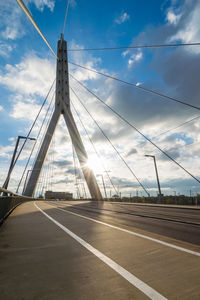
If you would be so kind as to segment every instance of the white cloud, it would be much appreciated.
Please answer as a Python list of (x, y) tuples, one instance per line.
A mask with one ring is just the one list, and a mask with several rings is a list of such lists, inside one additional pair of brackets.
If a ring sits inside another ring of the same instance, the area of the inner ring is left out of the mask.
[[(200, 28), (199, 24), (200, 6), (200, 2), (198, 1), (193, 1), (189, 2), (185, 1), (186, 5), (182, 7), (182, 15), (181, 22), (179, 21), (178, 25), (179, 25), (178, 29), (169, 39), (170, 43), (172, 41), (180, 41), (184, 43), (188, 43), (197, 42), (200, 40)], [(199, 47), (188, 47), (187, 50), (197, 53), (200, 53)]]
[(120, 24), (124, 23), (125, 22), (130, 19), (130, 15), (129, 15), (125, 12), (123, 12), (119, 17), (115, 19), (115, 23)]
[(46, 6), (52, 11), (54, 10), (55, 2), (55, 0), (28, 0), (28, 3), (34, 3), (37, 8), (38, 9), (42, 11), (43, 11), (45, 6)]
[(140, 51), (136, 54), (132, 54), (129, 59), (128, 62), (128, 67), (131, 68), (135, 62), (140, 62), (138, 61), (142, 60), (143, 56), (142, 52)]
[(14, 148), (14, 145), (10, 145), (4, 146), (0, 145), (0, 157), (7, 158), (9, 159), (11, 156), (12, 152)]
[(17, 101), (19, 102), (15, 103), (10, 114), (11, 117), (18, 119), (34, 120), (41, 106), (34, 103), (26, 103), (22, 101)]
[(124, 57), (128, 55), (129, 54), (129, 50), (125, 50), (127, 51), (122, 52), (122, 56)]
[[(87, 70), (81, 69), (76, 69), (78, 68), (74, 69), (73, 67), (73, 75), (77, 80), (84, 81), (97, 79), (99, 76), (99, 75), (93, 72)], [(82, 63), (81, 65), (87, 68), (94, 69), (95, 69), (94, 67), (94, 63), (91, 61), (86, 62), (88, 63)], [(70, 69), (71, 71), (71, 68)]]
[[(144, 133), (150, 138), (169, 128), (173, 128), (180, 123), (190, 119), (195, 111), (185, 109), (177, 104), (167, 102), (149, 94), (135, 90), (123, 85), (119, 86), (109, 79), (105, 79), (91, 72), (73, 67), (74, 76), (78, 79), (85, 81), (92, 90)], [(156, 186), (155, 174), (152, 170), (152, 161), (144, 158), (144, 154), (156, 155), (157, 159), (162, 188), (169, 190), (176, 185), (183, 189), (181, 185), (185, 177), (184, 172), (162, 157), (155, 148), (144, 140), (124, 123), (118, 120), (91, 96), (80, 87), (76, 90), (80, 97), (114, 143), (116, 147), (124, 157), (129, 153), (136, 153), (130, 157), (125, 158), (136, 174), (153, 190)], [(152, 68), (162, 80), (162, 86), (158, 81), (154, 81), (150, 75), (143, 84), (142, 78), (136, 79), (134, 72), (132, 81), (145, 86), (165, 92), (170, 95), (188, 100), (192, 99), (193, 103), (198, 103), (199, 88), (198, 82), (199, 58), (192, 53), (190, 55), (183, 49), (172, 49), (168, 52), (152, 51), (153, 61), (147, 66)], [(41, 60), (35, 56), (28, 56), (17, 65), (8, 67), (0, 74), (0, 81), (19, 96), (13, 96), (13, 104), (11, 114), (13, 118), (31, 120), (39, 107), (37, 95), (42, 95), (42, 89), (37, 80), (40, 75), (35, 69), (39, 67), (40, 73), (44, 71), (45, 83), (48, 78), (49, 71), (54, 75), (55, 65), (50, 61)], [(197, 120), (195, 124), (176, 130), (176, 135), (172, 135), (173, 131), (153, 140), (162, 148), (166, 148), (169, 153), (194, 174), (199, 174), (199, 146), (197, 136), (200, 126)], [(133, 191), (138, 188), (134, 180), (129, 172), (118, 159), (112, 148), (98, 132), (95, 126), (83, 109), (79, 108), (82, 120), (92, 137), (97, 140), (98, 150), (107, 164), (107, 169), (112, 171), (110, 175), (115, 183), (119, 182), (121, 191)], [(156, 28), (152, 27), (145, 32), (146, 36), (136, 42), (140, 45), (145, 42), (165, 42), (185, 28), (185, 24), (190, 24), (190, 17), (194, 15), (195, 6), (186, 16), (182, 10), (177, 13), (182, 15), (178, 22), (174, 16), (168, 14), (168, 23)], [(72, 162), (71, 142), (65, 125), (63, 121), (58, 127), (56, 133), (56, 159), (61, 161), (66, 159)], [(70, 53), (73, 61), (87, 67), (100, 70), (100, 59), (91, 55), (82, 53)], [(67, 168), (57, 167), (55, 179), (61, 182), (53, 187), (61, 190), (66, 187), (66, 181), (73, 179), (66, 174)], [(133, 55), (129, 52), (124, 51), (122, 55), (130, 60), (130, 67), (142, 59), (142, 52), (137, 52)], [(77, 125), (80, 129), (89, 157), (93, 150), (77, 120)], [(190, 143), (194, 139), (194, 145), (186, 147), (186, 143)], [(181, 178), (181, 184), (173, 182)], [(72, 79), (71, 85), (78, 87)], [(16, 82), (11, 82), (13, 74)], [(111, 71), (104, 70), (104, 72), (111, 73)], [(87, 80), (94, 79), (94, 83)], [(71, 94), (73, 101), (75, 97)], [(82, 47), (76, 44), (75, 47)], [(125, 177), (120, 181), (121, 176)], [(71, 184), (70, 188), (75, 189)]]
[(7, 57), (9, 57), (11, 52), (12, 52), (13, 48), (12, 46), (6, 43), (0, 41), (0, 56)]
[(7, 139), (12, 142), (16, 140), (15, 139), (14, 137), (11, 137)]
[[(100, 59), (91, 55), (86, 54), (83, 52), (77, 52), (76, 51), (70, 54), (71, 55), (69, 61), (71, 61), (75, 62), (75, 63), (90, 69), (94, 69), (95, 71), (95, 67), (102, 61)], [(73, 74), (76, 79), (84, 81), (93, 79), (98, 79), (99, 77), (99, 75), (95, 73), (78, 67), (74, 67), (73, 65), (70, 65), (70, 73), (72, 69)], [(83, 46), (76, 44), (73, 40), (70, 45), (70, 49), (71, 48), (75, 49), (84, 48)]]
[(128, 68), (131, 68), (134, 64), (136, 62), (140, 62), (138, 61), (142, 60), (143, 56), (143, 54), (141, 50), (137, 50), (139, 51), (135, 54), (131, 54), (129, 50), (125, 50), (127, 51), (122, 52), (122, 57), (128, 57), (126, 56), (130, 55), (128, 61)]
[(16, 1), (8, 0), (6, 1), (1, 1), (0, 4), (0, 13), (1, 25), (0, 23), (1, 36), (5, 39), (12, 39), (12, 40), (20, 37), (24, 35), (25, 31), (23, 25), (22, 27), (21, 20), (22, 12), (19, 7)]
[(42, 59), (36, 56), (29, 55), (25, 58), (18, 64), (14, 65), (6, 65), (4, 70), (0, 74), (0, 84), (5, 86), (12, 91), (17, 92), (21, 94), (28, 95), (32, 95), (37, 94), (41, 96), (45, 96), (53, 81), (55, 77), (55, 64), (51, 61), (47, 59)]
[(3, 106), (0, 105), (0, 111), (2, 111), (4, 109)]
[(181, 17), (181, 14), (177, 15), (171, 10), (170, 9), (167, 13), (167, 14), (166, 18), (170, 25), (171, 24), (176, 25), (179, 21)]
[[(28, 20), (19, 6), (16, 1), (10, 0), (6, 0), (8, 1), (0, 1), (0, 17), (1, 21), (0, 28), (0, 36), (6, 39), (14, 40), (20, 38), (24, 36), (26, 32), (25, 25)], [(26, 6), (32, 3), (36, 4), (35, 5), (38, 10), (43, 11), (45, 6), (48, 7), (52, 12), (55, 4), (55, 0), (26, 0)]]

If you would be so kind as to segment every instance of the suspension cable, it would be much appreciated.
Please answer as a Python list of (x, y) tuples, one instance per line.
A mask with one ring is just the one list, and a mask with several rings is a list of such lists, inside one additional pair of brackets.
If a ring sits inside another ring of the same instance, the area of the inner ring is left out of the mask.
[[(43, 102), (33, 123), (32, 124), (26, 137), (24, 140), (24, 141), (17, 156), (16, 157), (15, 161), (13, 163), (12, 167), (10, 171), (10, 175), (11, 174), (15, 166), (22, 151), (26, 143), (29, 138), (30, 135), (41, 112), (44, 106), (51, 91), (54, 84), (55, 80), (54, 80), (48, 92), (46, 97)], [(9, 181), (9, 178), (8, 179)]]
[(135, 178), (138, 182), (139, 184), (149, 197), (150, 195), (146, 189), (140, 181), (133, 171), (122, 156), (111, 141), (102, 129), (98, 123), (91, 114), (83, 103), (73, 89), (71, 88), (78, 101), (79, 101), (89, 115), (97, 126), (103, 135), (108, 141), (116, 152), (120, 158), (124, 163), (131, 173)]
[[(76, 114), (81, 124), (84, 129), (87, 136), (89, 140), (92, 145), (95, 152), (97, 156), (101, 162), (104, 170), (105, 171), (108, 178), (116, 194), (118, 195), (118, 192), (114, 185), (112, 180), (110, 176), (109, 175), (108, 171), (106, 169), (102, 159), (97, 150), (91, 138), (90, 137), (88, 132), (79, 115), (74, 105), (72, 100), (71, 99), (71, 103), (75, 112), (76, 112)], [(70, 89), (72, 90), (71, 86)]]
[(162, 44), (144, 45), (129, 46), (115, 47), (111, 47), (93, 48), (86, 48), (72, 49), (68, 49), (68, 51), (95, 51), (112, 50), (118, 50), (131, 49), (135, 49), (152, 48), (172, 47), (189, 46), (199, 46), (200, 44), (199, 42), (195, 43), (188, 43), (166, 44)]
[(72, 151), (73, 155), (74, 169), (75, 182), (77, 193), (77, 198), (80, 199), (80, 193), (78, 183), (77, 176), (77, 172), (76, 168), (77, 170), (76, 166), (75, 155), (74, 147), (72, 143)]
[(200, 116), (197, 116), (193, 118), (180, 124), (175, 127), (163, 132), (162, 132), (159, 134), (153, 137), (152, 139), (154, 139), (169, 132), (181, 127), (190, 123), (200, 118)]
[(36, 162), (36, 160), (38, 156), (39, 152), (45, 137), (45, 135), (49, 126), (49, 124), (53, 115), (54, 111), (54, 109), (52, 109), (49, 116), (47, 121), (46, 122), (45, 129), (43, 131), (42, 138), (40, 139), (40, 143), (38, 148), (37, 151), (36, 156), (35, 154), (34, 160), (32, 164), (32, 167)]
[(189, 171), (180, 164), (168, 154), (158, 146), (149, 138), (139, 130), (132, 124), (128, 121), (116, 111), (106, 103), (94, 93), (90, 90), (82, 83), (78, 80), (71, 74), (69, 74), (71, 77), (83, 87), (91, 94), (102, 103), (107, 107), (117, 116), (131, 127), (137, 132), (145, 139), (149, 142), (172, 161), (182, 169), (189, 175), (199, 183), (200, 183), (200, 180), (189, 172)]
[[(166, 131), (162, 132), (159, 134), (155, 136), (151, 137), (151, 140), (153, 140), (169, 132), (181, 127), (185, 125), (187, 125), (191, 122), (195, 121), (196, 119), (200, 118), (200, 116), (196, 116), (198, 117), (195, 117), (187, 121), (182, 123), (177, 126)], [(181, 147), (190, 146), (188, 145), (196, 144), (194, 143), (191, 144), (181, 145)], [(138, 145), (137, 143), (137, 147), (141, 146), (142, 144), (143, 143), (139, 143)], [(165, 148), (162, 150), (167, 150), (167, 148)], [(179, 146), (178, 148), (180, 148)]]
[(19, 5), (26, 15), (37, 31), (45, 42), (51, 51), (55, 56), (57, 59), (57, 56), (48, 42), (44, 36), (35, 22), (31, 14), (28, 9), (25, 5), (23, 1), (21, 0), (16, 0)]
[[(177, 126), (170, 129), (166, 131), (162, 132), (159, 134), (152, 137), (150, 138), (153, 140), (159, 137), (160, 137), (160, 136), (172, 131), (185, 125), (187, 125), (192, 122), (198, 119), (199, 117), (200, 119), (200, 116), (196, 116), (198, 117), (195, 117), (189, 120), (178, 125)], [(140, 146), (141, 143), (140, 143), (136, 146)], [(183, 145), (185, 146), (190, 145), (192, 144), (186, 144), (188, 145)]]
[(51, 151), (52, 149), (51, 156), (51, 180), (50, 182), (51, 190), (52, 192), (53, 185), (54, 169), (53, 164), (54, 160), (55, 146), (55, 136), (53, 136), (52, 138), (52, 142)]
[[(29, 156), (28, 160), (26, 164), (23, 172), (19, 183), (17, 188), (16, 192), (17, 194), (20, 187), (22, 181), (25, 173), (29, 164), (31, 158), (36, 145), (42, 129), (44, 125), (44, 123), (46, 119), (50, 108), (52, 104), (55, 93), (55, 90), (53, 94), (53, 95), (47, 110), (45, 116), (41, 125), (35, 141)], [(24, 191), (25, 187), (26, 186), (24, 186), (22, 194)]]
[(178, 148), (184, 148), (185, 147), (194, 145), (200, 143), (200, 140), (197, 141), (189, 144), (181, 145), (179, 145)]
[[(43, 132), (42, 138), (40, 139), (40, 143), (38, 147), (37, 152), (34, 159), (32, 164), (32, 168), (31, 171), (33, 171), (33, 165), (35, 165), (38, 155), (39, 152), (41, 148), (43, 141), (45, 137), (45, 135), (47, 131), (47, 129), (51, 120), (52, 116), (54, 112), (54, 110), (52, 110), (49, 116), (47, 121), (46, 122), (45, 128)], [(44, 174), (43, 169), (39, 177), (39, 181), (41, 176), (41, 181), (44, 186)], [(43, 179), (43, 183), (42, 181)], [(55, 94), (55, 91), (54, 92)]]
[(169, 100), (174, 101), (187, 106), (194, 108), (198, 110), (200, 110), (200, 107), (195, 106), (186, 102), (180, 100), (155, 91), (150, 89), (145, 88), (139, 85), (122, 80), (118, 78), (112, 76), (108, 74), (103, 73), (90, 68), (85, 67), (75, 63), (69, 61), (70, 64), (76, 66), (90, 71), (106, 77), (112, 79), (130, 86), (132, 86), (136, 88), (144, 91), (161, 97)]
[(68, 11), (69, 4), (69, 0), (68, 0), (66, 9), (64, 21), (62, 33), (64, 35), (65, 28), (66, 24), (66, 22)]

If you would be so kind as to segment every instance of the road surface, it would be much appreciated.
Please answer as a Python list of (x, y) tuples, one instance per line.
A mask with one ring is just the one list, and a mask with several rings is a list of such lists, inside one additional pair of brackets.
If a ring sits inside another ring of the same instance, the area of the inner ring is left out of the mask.
[(0, 229), (0, 283), (1, 299), (155, 299), (200, 299), (200, 256), (199, 237), (200, 233), (199, 216), (200, 210), (154, 207), (120, 203), (94, 202), (54, 202), (39, 201), (25, 203), (16, 208)]

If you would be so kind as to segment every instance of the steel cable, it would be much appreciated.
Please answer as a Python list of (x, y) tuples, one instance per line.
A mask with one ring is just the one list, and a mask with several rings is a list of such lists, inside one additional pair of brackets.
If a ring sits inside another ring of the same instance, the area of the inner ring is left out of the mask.
[(165, 44), (143, 45), (129, 46), (115, 47), (111, 47), (93, 48), (86, 48), (72, 49), (68, 49), (68, 51), (95, 51), (112, 50), (117, 50), (132, 49), (136, 49), (153, 48), (172, 47), (189, 46), (200, 46), (200, 43), (198, 42), (196, 43), (188, 43), (180, 44), (182, 43), (172, 44)]
[[(54, 93), (51, 100), (47, 110), (44, 118), (38, 133), (35, 141), (30, 154), (24, 170), (21, 177), (20, 181), (17, 188), (16, 193), (18, 193), (19, 188), (23, 179), (24, 175), (26, 171), (32, 155), (36, 145), (42, 129), (44, 125), (44, 123), (47, 117), (47, 115), (52, 104), (53, 99), (55, 94), (55, 91)], [(24, 190), (25, 186), (24, 186), (23, 191), (24, 193)]]
[(65, 28), (66, 24), (67, 17), (69, 4), (69, 0), (68, 0), (67, 4), (67, 8), (66, 9), (64, 21), (62, 33), (64, 35)]
[[(101, 162), (104, 170), (109, 179), (112, 186), (116, 194), (118, 194), (118, 193), (112, 181), (112, 180), (109, 175), (107, 170), (106, 169), (102, 159), (97, 150), (91, 138), (90, 137), (88, 132), (79, 115), (78, 114), (78, 113), (72, 101), (71, 101), (74, 111), (75, 111), (78, 118), (81, 124), (84, 129), (87, 136), (89, 140), (92, 145), (95, 152), (97, 156)], [(70, 89), (72, 90), (71, 86)]]
[(149, 138), (139, 130), (132, 124), (128, 121), (116, 111), (106, 103), (94, 93), (90, 90), (83, 84), (78, 80), (71, 74), (68, 74), (75, 80), (91, 94), (102, 103), (107, 107), (117, 116), (131, 127), (137, 132), (145, 139), (149, 142), (172, 161), (182, 169), (189, 175), (199, 183), (200, 183), (200, 180), (193, 175), (186, 169), (181, 165), (174, 159), (158, 146)]
[(57, 56), (48, 42), (35, 22), (31, 14), (28, 9), (25, 5), (23, 1), (21, 0), (16, 0), (19, 5), (24, 12), (35, 28), (45, 42), (51, 51), (55, 56), (57, 59)]
[(131, 173), (135, 178), (138, 182), (139, 184), (149, 197), (150, 195), (146, 189), (140, 181), (133, 171), (129, 166), (125, 160), (116, 148), (108, 137), (102, 129), (98, 123), (94, 118), (80, 99), (73, 89), (71, 88), (74, 94), (78, 100), (81, 104), (92, 119), (99, 129), (103, 135), (108, 141), (116, 152), (120, 158), (124, 163)]
[(69, 62), (70, 64), (87, 70), (98, 74), (106, 77), (112, 79), (130, 86), (132, 86), (136, 88), (144, 91), (161, 97), (169, 100), (174, 101), (187, 106), (194, 108), (198, 110), (200, 110), (200, 107), (195, 106), (186, 102), (180, 100), (173, 97), (168, 96), (161, 93), (157, 92), (153, 90), (148, 89), (136, 84), (125, 81), (107, 74), (97, 71), (93, 69), (88, 68), (72, 62)]

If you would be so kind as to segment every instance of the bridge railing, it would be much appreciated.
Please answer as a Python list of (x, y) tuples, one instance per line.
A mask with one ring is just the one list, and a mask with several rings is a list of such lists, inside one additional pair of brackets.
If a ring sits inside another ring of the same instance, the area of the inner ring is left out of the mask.
[(4, 221), (15, 208), (20, 204), (24, 202), (33, 200), (33, 198), (20, 195), (13, 192), (0, 187), (0, 225), (4, 222)]

